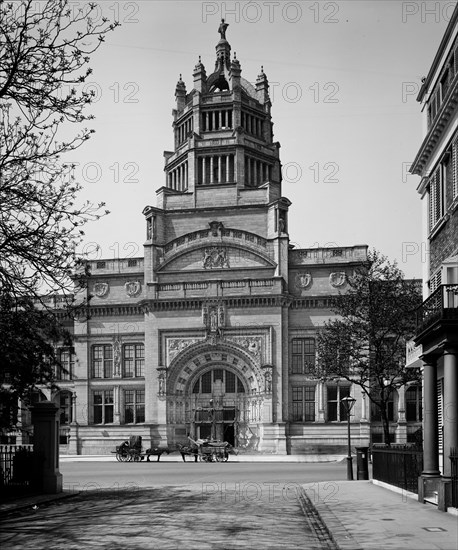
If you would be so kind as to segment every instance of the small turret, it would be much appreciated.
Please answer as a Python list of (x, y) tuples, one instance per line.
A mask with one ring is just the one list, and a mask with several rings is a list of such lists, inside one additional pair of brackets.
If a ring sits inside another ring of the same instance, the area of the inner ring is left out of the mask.
[(176, 108), (178, 112), (180, 112), (184, 110), (186, 99), (186, 86), (182, 79), (182, 75), (180, 73), (180, 77), (177, 83), (175, 92), (176, 104)]
[(267, 77), (263, 70), (263, 66), (261, 66), (261, 72), (258, 76), (256, 82), (256, 87), (257, 97), (259, 101), (263, 104), (270, 103), (270, 99), (268, 91), (269, 89), (269, 85)]
[(199, 60), (195, 67), (193, 74), (194, 80), (194, 88), (197, 92), (201, 93), (205, 93), (206, 89), (207, 77), (205, 67), (201, 61), (201, 57), (199, 55)]

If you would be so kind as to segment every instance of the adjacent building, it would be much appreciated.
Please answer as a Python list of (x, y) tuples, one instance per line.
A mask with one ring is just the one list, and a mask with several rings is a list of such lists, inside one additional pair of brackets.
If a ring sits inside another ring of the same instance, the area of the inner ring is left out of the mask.
[(428, 74), (424, 80), (417, 99), (421, 102), (424, 119), (425, 136), (411, 168), (412, 173), (422, 177), (417, 190), (421, 196), (423, 208), (423, 240), (428, 251), (424, 264), (424, 301), (418, 312), (416, 342), (419, 348), (424, 368), (424, 464), (423, 478), (426, 482), (425, 487), (437, 487), (441, 507), (450, 503), (450, 480), (452, 473), (452, 453), (458, 453), (458, 218), (458, 7), (452, 16)]

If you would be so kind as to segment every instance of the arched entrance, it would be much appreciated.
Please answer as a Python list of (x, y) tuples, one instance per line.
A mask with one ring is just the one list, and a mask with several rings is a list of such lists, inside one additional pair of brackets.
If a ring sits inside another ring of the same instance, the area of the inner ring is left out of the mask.
[(208, 438), (226, 441), (234, 446), (238, 444), (239, 434), (238, 426), (243, 416), (246, 393), (246, 388), (241, 378), (233, 371), (228, 368), (222, 368), (218, 365), (207, 369), (192, 382), (191, 394), (193, 417), (191, 421), (191, 431), (199, 438)]
[(260, 368), (246, 350), (235, 344), (222, 343), (217, 345), (210, 345), (205, 341), (190, 346), (176, 356), (167, 370), (167, 401), (166, 410), (169, 441), (186, 441), (188, 435), (194, 438), (211, 438), (226, 441), (237, 447), (247, 447), (255, 441), (259, 441), (260, 426), (263, 421), (264, 379)]

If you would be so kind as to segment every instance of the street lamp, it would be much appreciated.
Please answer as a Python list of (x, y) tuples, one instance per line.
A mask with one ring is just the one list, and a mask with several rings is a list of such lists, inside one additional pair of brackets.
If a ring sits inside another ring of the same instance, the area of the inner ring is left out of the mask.
[(353, 480), (352, 456), (351, 453), (351, 444), (350, 421), (350, 414), (356, 401), (353, 397), (348, 396), (341, 399), (340, 402), (343, 406), (347, 414), (348, 436), (348, 445), (347, 468), (347, 480)]

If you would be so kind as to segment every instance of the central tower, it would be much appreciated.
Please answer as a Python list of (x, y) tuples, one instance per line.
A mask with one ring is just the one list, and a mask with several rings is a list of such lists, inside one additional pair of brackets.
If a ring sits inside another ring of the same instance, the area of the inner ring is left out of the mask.
[[(241, 65), (226, 38), (227, 25), (223, 20), (218, 30), (221, 37), (217, 45), (214, 71), (208, 76), (200, 57), (193, 71), (193, 89), (188, 93), (181, 75), (176, 86), (173, 114), (174, 151), (165, 151), (165, 184), (157, 190), (157, 206), (147, 206), (143, 211), (147, 224), (145, 251), (145, 362), (158, 367), (152, 377), (147, 377), (147, 391), (159, 398), (151, 401), (145, 416), (158, 424), (158, 432), (169, 441), (185, 440), (184, 434), (225, 437), (240, 446), (253, 439), (260, 442), (260, 447), (285, 453), (285, 439), (283, 401), (288, 398), (284, 393), (283, 355), (287, 347), (286, 333), (283, 329), (287, 324), (288, 247), (287, 214), (290, 202), (281, 196), (281, 170), (278, 143), (274, 142), (268, 79), (262, 68), (254, 86), (241, 76)], [(207, 408), (216, 411), (211, 418), (198, 412)]]

